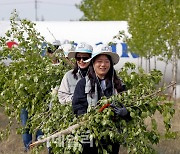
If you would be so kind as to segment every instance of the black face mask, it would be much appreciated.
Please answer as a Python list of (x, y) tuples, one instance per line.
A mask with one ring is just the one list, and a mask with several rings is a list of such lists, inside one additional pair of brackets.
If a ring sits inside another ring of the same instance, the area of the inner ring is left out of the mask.
[(89, 68), (89, 66), (83, 69), (79, 68), (81, 76), (84, 77), (86, 76)]

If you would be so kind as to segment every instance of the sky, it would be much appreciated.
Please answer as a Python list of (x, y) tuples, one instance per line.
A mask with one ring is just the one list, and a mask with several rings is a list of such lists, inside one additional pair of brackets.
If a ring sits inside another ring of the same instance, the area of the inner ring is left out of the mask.
[[(75, 4), (78, 4), (82, 1), (80, 0), (0, 0), (0, 20), (9, 20), (10, 17), (13, 10), (16, 9), (18, 13), (20, 18), (22, 19), (26, 18), (32, 21), (35, 21), (37, 16), (38, 21), (43, 19), (46, 21), (63, 21), (78, 20), (83, 16), (83, 12), (81, 12), (77, 7), (76, 9)], [(35, 4), (37, 4), (37, 9), (35, 9)], [(37, 1), (37, 3), (34, 2)]]

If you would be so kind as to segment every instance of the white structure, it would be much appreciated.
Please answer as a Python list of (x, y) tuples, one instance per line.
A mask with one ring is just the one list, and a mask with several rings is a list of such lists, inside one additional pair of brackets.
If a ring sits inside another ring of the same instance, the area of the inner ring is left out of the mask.
[[(51, 42), (55, 40), (60, 40), (61, 44), (66, 40), (73, 41), (78, 44), (80, 42), (86, 42), (92, 45), (93, 46), (97, 45), (101, 43), (116, 42), (117, 44), (113, 46), (113, 52), (117, 52), (120, 56), (121, 58), (118, 64), (115, 65), (115, 67), (118, 71), (123, 66), (125, 62), (132, 62), (136, 64), (140, 65), (140, 58), (136, 55), (132, 53), (128, 52), (126, 43), (122, 43), (118, 40), (114, 39), (112, 38), (120, 33), (118, 32), (124, 30), (127, 36), (131, 36), (128, 32), (128, 26), (126, 21), (42, 21), (44, 22), (40, 21), (39, 22), (35, 22), (36, 24), (36, 28), (41, 34), (41, 35), (45, 37), (46, 41)], [(157, 61), (156, 69), (158, 69), (162, 71), (162, 73), (167, 72), (164, 75), (165, 82), (168, 83), (172, 80), (172, 65), (170, 62), (166, 67), (166, 72), (165, 70), (165, 63), (161, 61)], [(4, 36), (6, 31), (10, 28), (9, 22), (5, 21), (0, 21), (0, 36)], [(180, 85), (180, 61), (178, 61), (178, 66), (177, 85)], [(146, 69), (147, 63), (148, 62), (144, 59), (142, 63), (143, 68)], [(151, 61), (151, 69), (155, 68), (154, 67), (154, 58), (152, 58)], [(177, 96), (180, 97), (179, 86), (177, 86)]]

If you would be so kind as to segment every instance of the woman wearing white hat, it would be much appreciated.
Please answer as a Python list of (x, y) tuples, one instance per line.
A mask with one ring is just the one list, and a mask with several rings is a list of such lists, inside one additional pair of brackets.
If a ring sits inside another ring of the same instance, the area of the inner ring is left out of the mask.
[[(112, 52), (112, 50), (110, 46), (101, 44), (96, 47), (93, 51), (92, 57), (85, 62), (87, 62), (91, 61), (91, 65), (89, 67), (89, 72), (87, 76), (79, 81), (77, 84), (75, 89), (72, 103), (73, 111), (77, 116), (83, 114), (87, 112), (88, 107), (92, 107), (97, 105), (98, 100), (100, 100), (102, 96), (110, 97), (114, 94), (120, 93), (121, 92), (125, 90), (125, 87), (121, 81), (117, 76), (115, 71), (113, 67), (113, 65), (117, 64), (119, 60), (119, 58), (118, 54)], [(121, 109), (115, 106), (111, 106), (116, 110), (114, 110), (116, 114), (124, 118), (130, 118), (128, 112), (124, 106), (123, 105)], [(97, 147), (91, 147), (83, 146), (83, 152), (84, 154), (91, 153), (95, 154), (99, 152), (98, 151)], [(108, 144), (112, 144), (112, 151), (114, 154), (118, 154), (119, 148), (119, 143), (116, 144), (112, 143), (108, 143)], [(104, 147), (102, 148), (107, 148), (107, 145)]]
[(65, 104), (72, 101), (72, 99), (75, 87), (78, 81), (82, 78), (86, 76), (89, 69), (89, 66), (90, 62), (85, 63), (84, 61), (90, 58), (93, 50), (92, 46), (84, 42), (80, 43), (79, 43), (76, 48), (75, 51), (70, 51), (68, 54), (68, 58), (74, 58), (76, 59), (76, 63), (74, 69), (67, 72), (64, 76), (61, 82), (61, 84), (58, 90), (58, 95), (59, 101), (61, 104)]

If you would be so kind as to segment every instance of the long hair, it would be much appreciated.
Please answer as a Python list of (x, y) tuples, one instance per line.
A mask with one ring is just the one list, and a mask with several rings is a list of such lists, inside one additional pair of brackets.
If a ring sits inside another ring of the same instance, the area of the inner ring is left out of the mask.
[(72, 72), (73, 76), (77, 81), (78, 78), (77, 74), (79, 67), (78, 69), (77, 61), (74, 66), (74, 68)]
[[(112, 88), (114, 87), (117, 91), (118, 93), (123, 91), (123, 89), (121, 81), (117, 75), (115, 70), (113, 66), (113, 63), (111, 57), (112, 56), (106, 55), (108, 58), (110, 62), (110, 68), (105, 77), (106, 84), (108, 82), (112, 82)], [(95, 61), (100, 55), (96, 56), (94, 59), (93, 58), (89, 67), (89, 72), (88, 76), (90, 80), (91, 87), (90, 92), (90, 96), (93, 97), (93, 95), (95, 92), (95, 86), (97, 82), (98, 79), (97, 78), (96, 74), (94, 70), (93, 65)]]

